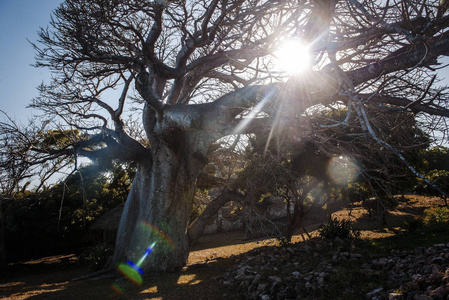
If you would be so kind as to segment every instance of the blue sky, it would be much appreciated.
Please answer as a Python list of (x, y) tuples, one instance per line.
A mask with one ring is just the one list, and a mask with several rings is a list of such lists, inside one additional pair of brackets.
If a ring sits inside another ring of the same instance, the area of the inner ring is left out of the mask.
[(31, 99), (38, 94), (36, 87), (44, 80), (48, 80), (50, 76), (48, 71), (44, 69), (38, 69), (31, 66), (34, 62), (34, 51), (27, 39), (33, 42), (37, 41), (37, 33), (40, 27), (46, 27), (49, 22), (51, 11), (56, 8), (63, 1), (59, 0), (0, 0), (0, 109), (6, 112), (14, 119), (26, 124), (28, 118), (32, 115), (32, 109), (25, 109)]

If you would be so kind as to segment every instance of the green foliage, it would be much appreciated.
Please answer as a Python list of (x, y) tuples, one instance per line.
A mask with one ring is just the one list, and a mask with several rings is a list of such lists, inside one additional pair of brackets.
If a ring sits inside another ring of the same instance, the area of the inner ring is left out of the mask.
[(99, 243), (95, 245), (87, 248), (81, 253), (79, 261), (82, 263), (87, 265), (90, 271), (95, 271), (99, 270), (104, 267), (113, 253), (113, 246), (103, 243)]
[(322, 238), (329, 239), (339, 238), (344, 239), (359, 239), (361, 234), (360, 231), (355, 229), (352, 224), (351, 220), (340, 220), (336, 217), (329, 217), (327, 224), (322, 227), (319, 231), (319, 233)]
[(449, 208), (447, 207), (433, 207), (425, 210), (424, 213), (425, 215), (423, 220), (424, 224), (428, 226), (429, 225), (439, 223), (449, 223)]
[[(419, 168), (422, 173), (426, 178), (428, 180), (440, 188), (445, 191), (449, 191), (449, 148), (438, 146), (436, 146), (421, 152), (421, 160), (422, 162)], [(436, 196), (443, 196), (438, 191), (424, 180), (420, 178), (415, 185), (414, 192), (421, 195)]]
[[(449, 191), (449, 171), (443, 170), (431, 170), (424, 176), (429, 180), (436, 185), (445, 191)], [(414, 189), (415, 192), (422, 195), (435, 196), (441, 196), (440, 192), (439, 192), (425, 181), (423, 179), (419, 179), (417, 184)]]
[(78, 140), (82, 139), (83, 134), (78, 130), (62, 130), (57, 129), (53, 130), (49, 130), (44, 132), (39, 135), (40, 141), (38, 146), (44, 149), (61, 149), (66, 147), (72, 144), (74, 140)]
[(73, 251), (78, 248), (86, 245), (85, 235), (90, 225), (101, 215), (125, 201), (130, 187), (134, 170), (132, 166), (111, 163), (105, 164), (100, 162), (82, 168), (67, 178), (64, 182), (37, 192), (33, 191), (23, 191), (15, 195), (15, 200), (8, 203), (5, 208), (5, 216), (7, 220), (6, 233), (6, 244), (9, 261), (19, 260), (58, 253), (65, 251)]
[(449, 171), (449, 148), (446, 147), (436, 146), (421, 152), (421, 156), (424, 161), (424, 171), (429, 172), (427, 171), (434, 170), (440, 170)]

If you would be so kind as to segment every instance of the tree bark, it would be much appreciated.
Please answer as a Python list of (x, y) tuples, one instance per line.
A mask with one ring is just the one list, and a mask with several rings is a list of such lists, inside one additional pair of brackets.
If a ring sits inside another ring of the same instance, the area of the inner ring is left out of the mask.
[[(191, 212), (196, 188), (197, 173), (205, 165), (184, 151), (174, 151), (168, 147), (160, 146), (157, 152), (153, 152), (151, 161), (140, 163), (124, 208), (117, 235), (115, 251), (112, 260), (114, 265), (130, 261), (137, 265), (146, 273), (176, 271), (186, 265), (189, 252), (189, 245), (186, 230)], [(146, 259), (140, 261), (149, 246), (156, 241), (154, 249)]]

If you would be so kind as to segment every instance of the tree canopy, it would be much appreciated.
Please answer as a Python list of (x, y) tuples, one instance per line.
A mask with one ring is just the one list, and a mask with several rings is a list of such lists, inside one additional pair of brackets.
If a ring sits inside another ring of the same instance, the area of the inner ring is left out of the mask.
[[(321, 124), (307, 124), (309, 131), (304, 128), (307, 113), (316, 106), (348, 105), (348, 112), (357, 114), (365, 132), (378, 142), (383, 141), (381, 124), (368, 119), (366, 106), (374, 106), (386, 112), (411, 112), (447, 116), (444, 89), (433, 89), (436, 81), (432, 71), (439, 67), (437, 58), (447, 52), (445, 7), (437, 1), (384, 3), (377, 1), (148, 1), (67, 1), (56, 10), (50, 29), (41, 29), (40, 44), (36, 44), (37, 66), (50, 68), (56, 74), (52, 83), (40, 87), (41, 95), (31, 104), (52, 116), (59, 116), (67, 125), (92, 133), (90, 139), (73, 144), (80, 154), (96, 157), (106, 154), (124, 159), (147, 157), (146, 145), (136, 138), (123, 120), (124, 113), (132, 108), (142, 113), (144, 132), (140, 132), (153, 148), (161, 142), (160, 132), (193, 131), (209, 140), (196, 146), (207, 147), (221, 137), (229, 134), (254, 132), (262, 122), (269, 128), (278, 120), (289, 115), (290, 125), (310, 138), (309, 130), (322, 128)], [(273, 57), (283, 42), (292, 39), (301, 40), (309, 45), (312, 56), (312, 68), (297, 77), (276, 70)], [(263, 112), (267, 114), (242, 128), (243, 118)], [(102, 146), (94, 151), (86, 149), (94, 143)], [(119, 90), (114, 96), (105, 92), (111, 89)], [(346, 125), (344, 120), (326, 126)]]

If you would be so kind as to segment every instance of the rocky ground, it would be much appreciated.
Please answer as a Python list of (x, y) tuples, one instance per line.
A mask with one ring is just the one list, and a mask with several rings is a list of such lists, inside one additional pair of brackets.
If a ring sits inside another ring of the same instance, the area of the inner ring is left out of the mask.
[[(266, 247), (253, 250), (238, 259), (237, 263), (224, 274), (215, 279), (224, 285), (241, 291), (247, 299), (372, 299), (411, 299), (415, 300), (434, 299), (447, 299), (449, 292), (449, 244), (438, 244), (428, 248), (418, 248), (412, 251), (392, 251), (391, 256), (379, 258), (372, 258), (361, 244), (350, 241), (343, 241), (338, 238), (334, 240), (313, 239), (307, 242), (294, 244), (283, 247)], [(372, 286), (373, 282), (383, 282), (382, 286)]]

